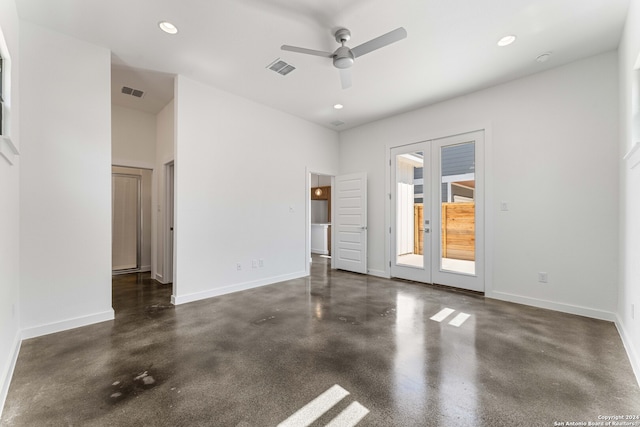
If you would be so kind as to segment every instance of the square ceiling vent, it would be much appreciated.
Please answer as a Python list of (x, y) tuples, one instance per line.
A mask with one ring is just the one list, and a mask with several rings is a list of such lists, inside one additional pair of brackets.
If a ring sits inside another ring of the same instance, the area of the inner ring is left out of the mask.
[(276, 72), (281, 75), (286, 75), (296, 69), (295, 67), (290, 64), (287, 63), (279, 58), (277, 58), (277, 59), (270, 63), (266, 68)]
[(142, 98), (144, 96), (144, 92), (143, 91), (124, 86), (123, 86), (121, 90), (122, 94), (130, 95), (138, 98)]

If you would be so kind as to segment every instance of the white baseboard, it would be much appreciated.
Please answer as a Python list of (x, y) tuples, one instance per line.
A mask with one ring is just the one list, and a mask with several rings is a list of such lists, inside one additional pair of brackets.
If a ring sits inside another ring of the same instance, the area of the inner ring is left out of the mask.
[(114, 310), (111, 309), (106, 311), (85, 316), (65, 320), (48, 324), (22, 329), (22, 339), (27, 339), (76, 328), (114, 319)]
[(391, 277), (385, 272), (387, 271), (381, 270), (369, 269), (367, 274), (378, 277), (385, 278), (389, 279)]
[(16, 364), (19, 353), (22, 340), (21, 339), (21, 333), (18, 329), (10, 349), (11, 357), (7, 366), (3, 367), (0, 378), (2, 378), (0, 393), (0, 419), (1, 419), (4, 406)]
[(141, 266), (140, 268), (140, 272), (151, 272), (151, 266), (149, 265), (145, 265), (147, 266)]
[(572, 314), (608, 321), (615, 322), (616, 316), (613, 312), (573, 305), (560, 303), (534, 298), (527, 297), (496, 291), (485, 293), (485, 297), (527, 305)]
[(624, 327), (624, 325), (619, 316), (616, 316), (615, 324), (621, 338), (629, 359), (638, 384), (640, 387), (640, 357), (636, 351), (630, 338), (629, 339), (629, 335)]
[(249, 282), (240, 283), (190, 294), (176, 296), (172, 295), (171, 300), (172, 304), (179, 305), (200, 300), (214, 297), (226, 294), (242, 291), (259, 287), (308, 276), (305, 271), (280, 276), (276, 276)]

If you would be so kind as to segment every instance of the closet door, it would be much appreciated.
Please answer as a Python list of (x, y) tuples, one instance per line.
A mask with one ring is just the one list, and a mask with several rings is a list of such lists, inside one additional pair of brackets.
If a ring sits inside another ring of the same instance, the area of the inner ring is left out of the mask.
[(112, 178), (112, 271), (134, 270), (140, 268), (140, 228), (141, 217), (140, 213), (141, 205), (141, 176), (113, 173)]

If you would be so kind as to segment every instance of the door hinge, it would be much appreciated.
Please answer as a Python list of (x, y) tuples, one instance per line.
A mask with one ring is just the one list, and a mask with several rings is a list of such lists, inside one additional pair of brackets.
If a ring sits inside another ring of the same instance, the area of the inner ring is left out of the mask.
[(389, 159), (389, 166), (391, 166), (391, 159)]
[(390, 192), (389, 194), (388, 192), (389, 200), (391, 200), (392, 196)]
[(391, 261), (389, 261), (389, 267), (391, 267)]
[(391, 227), (389, 227), (389, 234), (391, 234)]

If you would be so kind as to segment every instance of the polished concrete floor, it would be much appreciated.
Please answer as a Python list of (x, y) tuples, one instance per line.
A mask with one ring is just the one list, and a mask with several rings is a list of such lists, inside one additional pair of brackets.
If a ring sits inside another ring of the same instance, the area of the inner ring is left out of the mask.
[[(145, 275), (130, 275), (113, 278), (116, 320), (24, 341), (0, 424), (4, 426), (230, 426), (323, 425), (393, 426), (552, 426), (571, 421), (597, 422), (600, 416), (640, 414), (640, 391), (613, 323), (486, 299), (478, 295), (330, 270), (319, 257), (309, 277), (176, 307), (170, 306), (170, 287), (157, 284)], [(430, 320), (440, 312), (441, 321)]]

